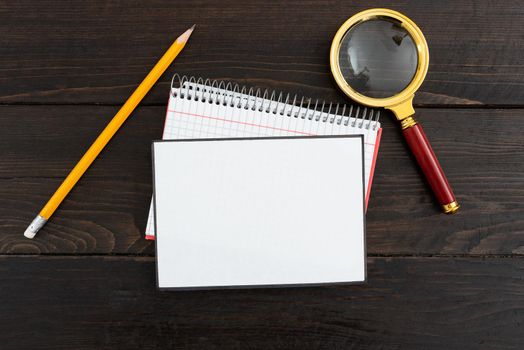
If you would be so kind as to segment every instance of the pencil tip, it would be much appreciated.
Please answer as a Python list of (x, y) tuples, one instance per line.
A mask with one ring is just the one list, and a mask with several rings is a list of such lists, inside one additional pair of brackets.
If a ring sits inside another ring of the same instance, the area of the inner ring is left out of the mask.
[(35, 231), (31, 230), (32, 229), (28, 227), (25, 231), (24, 234), (25, 237), (31, 239), (33, 239), (35, 237), (36, 233)]
[(30, 239), (34, 238), (37, 233), (44, 225), (44, 224), (48, 221), (41, 216), (42, 215), (37, 215), (35, 218), (27, 228), (24, 233), (25, 237)]
[(186, 43), (188, 40), (193, 31), (196, 26), (197, 25), (193, 25), (192, 27), (187, 30), (181, 35), (178, 37), (176, 41), (179, 43)]

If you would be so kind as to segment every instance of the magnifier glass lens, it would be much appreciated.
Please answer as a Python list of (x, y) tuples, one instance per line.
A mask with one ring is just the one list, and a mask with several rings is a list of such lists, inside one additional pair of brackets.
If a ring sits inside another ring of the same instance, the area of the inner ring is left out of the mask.
[(401, 26), (400, 22), (393, 19), (379, 18), (361, 22), (349, 29), (342, 39), (339, 55), (339, 63), (342, 74), (349, 85), (358, 92), (368, 97), (377, 98), (385, 98), (393, 96), (399, 93), (407, 87), (414, 77), (417, 69), (418, 57), (416, 46), (410, 34)]

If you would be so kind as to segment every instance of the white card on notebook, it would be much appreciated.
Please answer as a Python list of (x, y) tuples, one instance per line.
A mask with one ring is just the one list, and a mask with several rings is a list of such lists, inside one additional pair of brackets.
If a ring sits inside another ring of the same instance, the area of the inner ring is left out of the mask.
[(364, 195), (364, 152), (363, 135), (345, 135), (340, 136), (210, 139), (158, 141), (153, 143), (154, 190), (158, 287), (164, 289), (209, 288), (363, 282), (366, 274)]

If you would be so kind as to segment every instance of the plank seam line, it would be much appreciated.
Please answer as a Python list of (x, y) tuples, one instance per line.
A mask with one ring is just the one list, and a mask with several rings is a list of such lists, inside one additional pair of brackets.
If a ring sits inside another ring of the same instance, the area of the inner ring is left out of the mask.
[[(524, 108), (524, 104), (415, 104), (414, 108), (435, 109), (520, 109)], [(121, 103), (99, 103), (95, 102), (89, 103), (53, 102), (0, 102), (0, 106), (31, 106), (35, 107), (42, 106), (75, 106), (94, 107), (92, 106), (101, 107), (118, 107), (122, 105)], [(165, 107), (167, 103), (146, 103), (139, 106), (140, 107)]]
[[(408, 259), (413, 258), (440, 258), (444, 259), (449, 258), (487, 259), (524, 259), (524, 255), (514, 254), (434, 254), (367, 254), (367, 258), (382, 258), (386, 259), (391, 258), (404, 258)], [(145, 258), (154, 258), (156, 255), (149, 255), (125, 253), (111, 253), (107, 254), (101, 253), (87, 253), (83, 254), (67, 253), (58, 253), (60, 254), (48, 253), (38, 254), (24, 253), (8, 254), (2, 253), (0, 257), (54, 257), (58, 258), (63, 257), (74, 257), (78, 258), (83, 257), (87, 258), (90, 257), (119, 257), (138, 258), (136, 257)]]

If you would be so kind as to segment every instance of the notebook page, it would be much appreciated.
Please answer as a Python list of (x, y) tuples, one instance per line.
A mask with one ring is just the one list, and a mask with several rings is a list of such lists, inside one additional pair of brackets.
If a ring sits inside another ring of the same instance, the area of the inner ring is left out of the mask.
[[(342, 123), (330, 122), (334, 118), (340, 120), (341, 114), (334, 114), (334, 109), (330, 114), (316, 110), (313, 105), (308, 109), (302, 109), (292, 104), (279, 103), (280, 109), (274, 113), (277, 103), (270, 99), (255, 98), (249, 95), (186, 82), (181, 89), (172, 90), (176, 93), (171, 93), (168, 105), (163, 135), (163, 140), (176, 139), (250, 137), (289, 136), (344, 135), (360, 134), (364, 135), (365, 150), (364, 154), (366, 199), (368, 199), (371, 187), (372, 174), (378, 149), (381, 131), (379, 122), (356, 118), (344, 118)], [(154, 229), (154, 214), (153, 202), (151, 202), (148, 220), (145, 232), (146, 238), (153, 239), (155, 234)], [(187, 90), (189, 84), (194, 91), (200, 88), (199, 102), (182, 95)], [(292, 116), (299, 111), (303, 111), (299, 117)]]
[[(153, 146), (154, 182), (157, 228), (157, 255), (158, 287), (163, 288), (203, 288), (317, 284), (326, 283), (363, 282), (365, 277), (363, 142), (361, 135), (352, 136), (210, 139), (156, 141)], [(318, 179), (329, 179), (335, 173), (348, 181), (318, 181)], [(326, 153), (333, 153), (334, 157), (326, 157)]]

